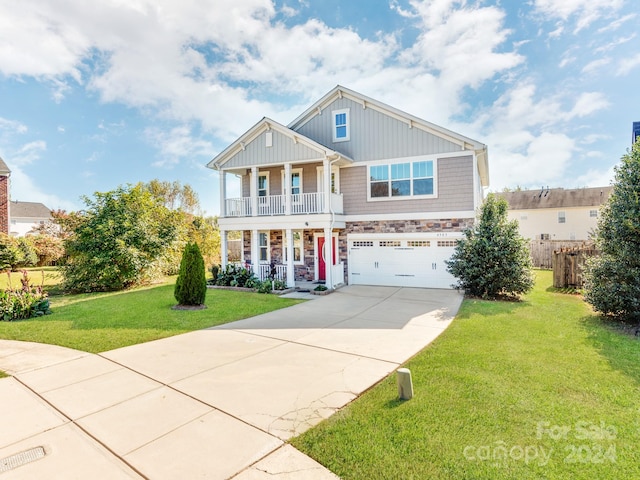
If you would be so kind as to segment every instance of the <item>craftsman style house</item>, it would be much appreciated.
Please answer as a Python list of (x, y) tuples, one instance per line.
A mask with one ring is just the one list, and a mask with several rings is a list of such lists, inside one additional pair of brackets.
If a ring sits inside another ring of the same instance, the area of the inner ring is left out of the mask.
[[(455, 279), (446, 272), (445, 260), (449, 258), (463, 229), (472, 223), (483, 198), (483, 188), (489, 186), (487, 147), (481, 143), (418, 118), (338, 85), (287, 126), (265, 117), (212, 160), (207, 166), (220, 172), (221, 210), (219, 224), (222, 240), (222, 264), (227, 264), (228, 231), (241, 231), (243, 240), (242, 259), (261, 279), (273, 271), (291, 287), (298, 280), (325, 282), (330, 289), (345, 283), (354, 284), (450, 288)], [(237, 175), (241, 181), (241, 196), (233, 199), (227, 195), (227, 177)]]

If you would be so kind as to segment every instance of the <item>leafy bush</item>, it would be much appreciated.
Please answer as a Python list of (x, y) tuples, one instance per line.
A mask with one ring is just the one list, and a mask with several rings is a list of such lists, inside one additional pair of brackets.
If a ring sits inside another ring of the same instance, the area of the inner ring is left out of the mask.
[(231, 264), (228, 264), (222, 272), (218, 274), (217, 278), (216, 285), (223, 286), (245, 287), (250, 288), (256, 288), (256, 282), (259, 282), (252, 271), (243, 267)]
[[(5, 290), (0, 290), (0, 319), (7, 321), (11, 321), (36, 317), (51, 313), (47, 294), (42, 290), (42, 286), (32, 286), (29, 281), (28, 276), (25, 270), (21, 282), (21, 288), (14, 289), (11, 287)], [(9, 279), (9, 285), (11, 285), (11, 279), (10, 272), (7, 272)]]
[(507, 217), (508, 203), (503, 199), (489, 193), (481, 208), (479, 219), (473, 228), (465, 230), (463, 239), (458, 242), (451, 259), (446, 261), (448, 272), (459, 279), (456, 288), (462, 288), (470, 295), (487, 299), (505, 296), (515, 297), (532, 289), (534, 284), (531, 259), (527, 241), (520, 236), (517, 221), (509, 221)]
[(180, 272), (175, 285), (174, 296), (180, 305), (204, 305), (206, 296), (206, 285), (204, 261), (199, 248), (197, 244), (193, 243), (186, 246), (184, 250), (180, 266)]
[(585, 300), (599, 312), (619, 319), (640, 322), (640, 144), (638, 140), (629, 152), (623, 156), (619, 165), (615, 167), (615, 177), (612, 191), (607, 202), (602, 209), (598, 221), (595, 237), (597, 248), (602, 254), (587, 261), (585, 273)]
[(326, 285), (318, 284), (314, 289), (314, 291), (324, 291), (328, 290), (328, 287), (324, 286)]
[(272, 292), (272, 284), (270, 280), (266, 280), (264, 281), (259, 283), (259, 286), (257, 286), (257, 292), (267, 294)]

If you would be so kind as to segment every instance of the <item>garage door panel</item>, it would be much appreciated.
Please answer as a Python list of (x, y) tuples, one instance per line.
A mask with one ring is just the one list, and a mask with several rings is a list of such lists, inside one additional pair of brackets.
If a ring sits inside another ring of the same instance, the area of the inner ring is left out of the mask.
[(456, 240), (420, 239), (378, 239), (373, 236), (370, 240), (349, 241), (349, 267), (352, 283), (357, 284), (401, 286), (431, 288), (451, 288), (456, 279), (447, 272), (445, 262), (453, 253)]

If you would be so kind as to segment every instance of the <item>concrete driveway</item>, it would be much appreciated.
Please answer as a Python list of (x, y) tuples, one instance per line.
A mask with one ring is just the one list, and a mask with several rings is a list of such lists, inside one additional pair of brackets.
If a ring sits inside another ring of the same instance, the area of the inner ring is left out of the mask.
[(0, 369), (15, 376), (0, 380), (0, 420), (0, 473), (3, 478), (149, 478), (154, 479), (201, 478), (247, 480), (299, 478), (328, 479), (336, 476), (289, 445), (285, 441), (317, 424), (393, 371), (437, 337), (449, 325), (463, 298), (456, 291), (384, 287), (348, 286), (332, 294), (299, 305), (233, 323), (94, 355), (59, 347), (0, 340)]

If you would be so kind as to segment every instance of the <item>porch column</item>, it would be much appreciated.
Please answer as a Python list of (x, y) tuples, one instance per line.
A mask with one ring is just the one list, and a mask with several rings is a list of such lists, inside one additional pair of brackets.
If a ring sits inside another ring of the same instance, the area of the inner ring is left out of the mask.
[(331, 289), (334, 287), (333, 280), (332, 272), (333, 266), (333, 251), (332, 228), (325, 228), (324, 230), (325, 240), (324, 245), (325, 253), (325, 282), (327, 287)]
[(294, 258), (293, 235), (293, 231), (290, 229), (286, 229), (285, 233), (287, 254), (287, 260), (286, 265), (287, 271), (286, 275), (287, 281), (287, 287), (291, 288), (295, 287), (295, 277)]
[(291, 212), (291, 205), (292, 201), (291, 192), (291, 163), (285, 163), (284, 167), (284, 185), (283, 192), (285, 196), (285, 214), (290, 216)]
[(219, 172), (220, 186), (220, 218), (226, 217), (226, 173), (223, 169)]
[(228, 263), (228, 230), (220, 230), (221, 238), (221, 265), (223, 271)]
[(259, 277), (260, 276), (259, 265), (259, 234), (258, 230), (251, 230), (251, 262), (252, 270), (254, 274)]
[(324, 197), (324, 204), (323, 213), (330, 213), (331, 189), (331, 166), (329, 161), (326, 157), (323, 161), (323, 181), (324, 191), (323, 189)]
[[(251, 169), (250, 193), (252, 209), (252, 216), (258, 216), (258, 168), (254, 166)], [(253, 245), (253, 237), (252, 239), (252, 247)]]

